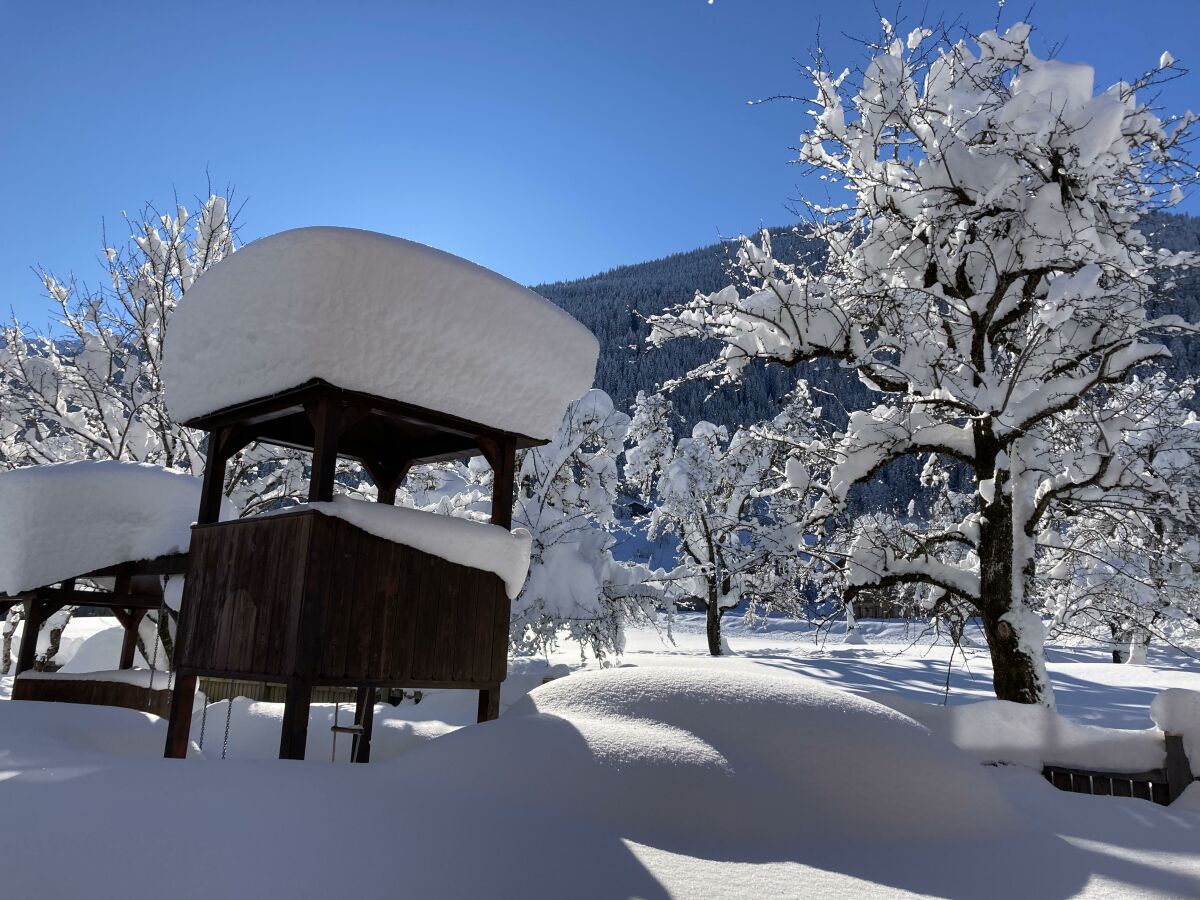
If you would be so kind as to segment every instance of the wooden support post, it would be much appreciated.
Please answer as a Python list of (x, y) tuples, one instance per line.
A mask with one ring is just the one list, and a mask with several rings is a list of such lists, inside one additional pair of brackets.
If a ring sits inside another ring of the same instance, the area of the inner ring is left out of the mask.
[(477, 719), (478, 723), (495, 720), (499, 717), (500, 684), (496, 683), (485, 689), (479, 691)]
[(183, 759), (187, 756), (193, 707), (197, 683), (197, 675), (189, 670), (177, 670), (170, 702), (170, 710), (164, 756), (168, 758)]
[(412, 460), (402, 460), (398, 462), (386, 463), (382, 461), (365, 461), (364, 465), (376, 486), (377, 490), (377, 501), (389, 505), (394, 505), (397, 491), (411, 468)]
[(341, 405), (334, 396), (322, 395), (314, 404), (307, 405), (305, 409), (314, 431), (314, 444), (308, 502), (327, 502), (333, 499), (338, 449), (338, 441), (341, 429)]
[(280, 759), (304, 760), (305, 755), (312, 687), (311, 682), (294, 677), (288, 680), (285, 700), (279, 756)]
[(213, 430), (210, 434), (206, 455), (201, 494), (201, 503), (197, 524), (210, 524), (219, 521), (224, 487), (224, 479), (227, 463), (230, 458), (254, 440), (254, 434), (250, 429), (236, 426), (222, 426)]
[(479, 446), (493, 471), (493, 494), (491, 519), (492, 523), (508, 529), (512, 526), (512, 511), (515, 476), (515, 460), (516, 448), (515, 439), (507, 438), (500, 440), (489, 438), (480, 438)]
[(37, 644), (41, 626), (49, 615), (47, 601), (42, 598), (40, 592), (31, 599), (25, 601), (25, 619), (15, 672), (17, 676), (33, 667), (36, 660)]
[(201, 501), (196, 523), (201, 525), (214, 523), (219, 520), (224, 486), (224, 480), (227, 458), (221, 450), (225, 435), (229, 432), (229, 428), (219, 428), (210, 434), (201, 489)]
[(119, 669), (125, 670), (133, 668), (134, 656), (137, 647), (137, 641), (140, 624), (147, 611), (143, 609), (126, 609), (113, 607), (112, 611), (124, 629), (123, 638), (119, 661)]
[(373, 720), (377, 691), (376, 687), (360, 687), (357, 692), (355, 722), (361, 729), (360, 733), (355, 735), (352, 743), (351, 760), (356, 763), (367, 763), (370, 759)]
[(1168, 796), (1167, 800), (1168, 804), (1173, 803), (1193, 781), (1194, 777), (1183, 743), (1183, 737), (1177, 734), (1167, 733), (1165, 737), (1166, 751), (1166, 758), (1165, 769), (1167, 778)]

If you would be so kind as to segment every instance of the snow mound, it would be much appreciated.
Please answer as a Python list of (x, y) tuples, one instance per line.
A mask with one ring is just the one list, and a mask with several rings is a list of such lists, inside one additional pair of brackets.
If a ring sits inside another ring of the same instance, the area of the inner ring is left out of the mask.
[[(112, 626), (98, 631), (79, 642), (73, 653), (64, 654), (60, 651), (55, 659), (67, 659), (56, 674), (73, 674), (97, 672), (110, 669), (119, 659), (125, 631), (121, 626)], [(139, 647), (135, 650), (134, 665), (145, 668), (148, 664)]]
[(271, 515), (293, 513), (299, 510), (313, 510), (345, 521), (369, 533), (457, 564), (494, 573), (504, 581), (508, 598), (513, 599), (519, 594), (529, 568), (532, 536), (522, 527), (511, 531), (495, 525), (431, 512), (338, 496), (331, 502), (316, 502), (296, 505)]
[(341, 387), (449, 413), (477, 423), (540, 439), (553, 437), (567, 404), (591, 388), (598, 354), (598, 342), (584, 326), (534, 292), (476, 264), (422, 244), (374, 232), (334, 227), (309, 227), (279, 233), (248, 244), (199, 277), (175, 313), (167, 339), (165, 373), (168, 405), (176, 419), (186, 421), (225, 407), (283, 391), (318, 377)]
[(4, 764), (55, 761), (73, 757), (79, 763), (79, 753), (162, 758), (166, 721), (148, 713), (114, 707), (28, 701), (8, 701), (1, 705), (4, 741), (0, 757)]
[(1040, 770), (1045, 764), (1114, 772), (1138, 772), (1162, 767), (1165, 751), (1161, 733), (1156, 729), (1116, 729), (1075, 722), (1044, 706), (993, 700), (947, 706), (935, 706), (889, 695), (877, 695), (880, 701), (920, 722), (981, 762), (1025, 765)]
[[(554, 680), (513, 705), (500, 721), (450, 734), (408, 754), (405, 764), (427, 778), (448, 771), (473, 782), (467, 788), (502, 794), (501, 803), (587, 810), (589, 816), (612, 824), (631, 840), (720, 854), (735, 830), (740, 845), (795, 846), (797, 841), (987, 839), (1017, 828), (1019, 820), (985, 769), (908, 718), (884, 706), (811, 680), (729, 670), (656, 667), (588, 672)], [(494, 778), (498, 761), (503, 760), (504, 778)]]
[(201, 479), (148, 465), (111, 461), (83, 461), (22, 468), (0, 473), (0, 594), (14, 594), (112, 565), (186, 551), (190, 542), (190, 529), (199, 507)]

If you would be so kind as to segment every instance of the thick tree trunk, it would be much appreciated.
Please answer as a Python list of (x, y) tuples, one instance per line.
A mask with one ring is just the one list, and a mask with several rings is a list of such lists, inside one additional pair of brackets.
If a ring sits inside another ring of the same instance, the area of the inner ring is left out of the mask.
[(721, 614), (718, 602), (716, 597), (711, 597), (706, 605), (706, 629), (709, 654), (715, 656), (722, 656), (721, 626)]
[(1120, 664), (1124, 662), (1122, 646), (1127, 642), (1127, 637), (1125, 632), (1112, 623), (1109, 623), (1110, 632), (1113, 646), (1112, 653), (1112, 660), (1114, 664)]
[(3, 628), (2, 650), (0, 648), (0, 676), (9, 674), (12, 664), (11, 654), (14, 630), (18, 620), (14, 610), (6, 619)]
[(998, 492), (994, 501), (986, 505), (980, 529), (979, 556), (980, 560), (981, 614), (993, 666), (993, 688), (998, 699), (1024, 703), (1037, 703), (1053, 706), (1053, 696), (1046, 673), (1042, 648), (1044, 633), (1040, 618), (1024, 605), (1023, 599), (1014, 589), (1014, 558), (1012, 500)]

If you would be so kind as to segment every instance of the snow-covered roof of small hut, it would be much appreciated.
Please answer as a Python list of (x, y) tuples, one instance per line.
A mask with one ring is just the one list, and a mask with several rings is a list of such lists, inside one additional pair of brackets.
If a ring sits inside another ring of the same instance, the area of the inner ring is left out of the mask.
[(474, 263), (418, 243), (378, 233), (338, 227), (309, 227), (282, 232), (250, 243), (199, 277), (175, 313), (167, 337), (165, 374), (168, 406), (177, 420), (188, 421), (236, 404), (288, 390), (317, 377), (334, 385), (438, 411), (501, 430), (541, 439), (554, 436), (566, 406), (592, 386), (598, 350), (596, 338), (579, 322), (532, 291)]
[(148, 465), (110, 461), (81, 461), (21, 468), (0, 473), (0, 594), (14, 594), (121, 563), (155, 558), (189, 549), (191, 524), (195, 521), (199, 504), (201, 479)]

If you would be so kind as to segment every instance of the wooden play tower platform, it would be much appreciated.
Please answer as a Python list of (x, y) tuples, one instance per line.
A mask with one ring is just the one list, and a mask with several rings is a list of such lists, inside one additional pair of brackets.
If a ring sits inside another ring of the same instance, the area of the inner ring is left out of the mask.
[(498, 575), (442, 559), (369, 533), (344, 520), (310, 509), (216, 523), (227, 459), (253, 440), (312, 451), (309, 502), (332, 501), (337, 458), (360, 461), (377, 485), (379, 503), (391, 504), (408, 469), (417, 464), (484, 455), (494, 471), (492, 524), (510, 528), (516, 450), (540, 442), (387, 399), (339, 389), (318, 379), (291, 391), (234, 407), (187, 423), (211, 434), (200, 510), (193, 535), (176, 644), (176, 681), (166, 755), (185, 756), (197, 675), (287, 684), (280, 758), (304, 757), (311, 691), (316, 686), (357, 686), (355, 760), (369, 759), (371, 712), (379, 688), (459, 688), (479, 691), (479, 721), (495, 718), (506, 664), (510, 602)]
[[(364, 231), (319, 227), (283, 232), (248, 245), (203, 274), (176, 312), (165, 347), (167, 402), (175, 419), (209, 434), (200, 506), (192, 537), (175, 645), (176, 676), (165, 755), (185, 757), (199, 676), (286, 685), (280, 758), (303, 759), (314, 687), (356, 688), (356, 716), (352, 759), (366, 761), (370, 754), (373, 703), (380, 688), (477, 690), (479, 721), (496, 718), (506, 669), (510, 608), (528, 569), (530, 536), (511, 532), (517, 450), (543, 444), (555, 434), (567, 405), (591, 387), (598, 350), (594, 336), (570, 316), (526, 288), (458, 257), (406, 240)], [(254, 441), (311, 453), (307, 503), (236, 521), (218, 521), (229, 459)], [(398, 490), (412, 466), (483, 456), (493, 471), (490, 524), (394, 506)], [(360, 464), (378, 489), (378, 504), (334, 496), (338, 459)]]

